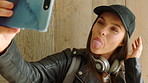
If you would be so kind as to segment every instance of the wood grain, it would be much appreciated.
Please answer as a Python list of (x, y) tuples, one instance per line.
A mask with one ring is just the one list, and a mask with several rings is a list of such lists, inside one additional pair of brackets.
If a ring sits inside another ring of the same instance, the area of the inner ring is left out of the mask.
[(141, 36), (143, 41), (143, 50), (140, 60), (142, 68), (142, 73), (145, 83), (148, 83), (148, 70), (147, 72), (148, 66), (147, 64), (148, 62), (147, 58), (148, 59), (147, 53), (148, 51), (148, 27), (147, 29), (148, 23), (147, 24), (148, 20), (148, 4), (147, 6), (148, 1), (146, 0), (139, 0), (141, 1), (133, 0), (127, 0), (126, 2), (126, 6), (130, 8), (134, 13), (136, 16), (136, 26), (133, 36), (132, 34), (131, 42), (135, 42), (134, 41), (137, 37)]
[[(118, 4), (122, 4), (128, 6), (135, 14), (137, 18), (137, 23), (136, 29), (132, 37), (132, 42), (137, 36), (142, 36), (144, 47), (143, 53), (141, 58), (140, 59), (142, 64), (143, 76), (145, 80), (146, 83), (148, 82), (147, 77), (148, 79), (148, 72), (147, 70), (148, 66), (144, 63), (148, 63), (147, 57), (146, 54), (148, 49), (148, 45), (147, 34), (148, 30), (147, 26), (148, 26), (146, 22), (148, 22), (148, 10), (145, 8), (148, 8), (148, 4), (147, 6), (148, 1), (146, 0), (136, 1), (138, 0), (55, 0), (55, 3), (53, 13), (48, 32), (44, 33), (36, 31), (28, 30), (23, 30), (15, 37), (18, 46), (24, 58), (28, 61), (35, 61), (54, 53), (61, 51), (67, 48), (82, 48), (86, 47), (87, 38), (93, 22), (96, 17), (97, 16), (93, 13), (93, 9), (97, 6), (103, 5)], [(9, 83), (1, 77), (0, 78), (0, 83)]]

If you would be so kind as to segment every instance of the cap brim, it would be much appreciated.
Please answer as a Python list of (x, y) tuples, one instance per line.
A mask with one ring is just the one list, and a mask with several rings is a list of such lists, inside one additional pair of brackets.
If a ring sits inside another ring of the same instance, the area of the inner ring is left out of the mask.
[(98, 15), (99, 17), (103, 12), (107, 11), (115, 13), (118, 15), (118, 13), (112, 8), (108, 6), (98, 6), (100, 7), (96, 7), (94, 10), (94, 13)]

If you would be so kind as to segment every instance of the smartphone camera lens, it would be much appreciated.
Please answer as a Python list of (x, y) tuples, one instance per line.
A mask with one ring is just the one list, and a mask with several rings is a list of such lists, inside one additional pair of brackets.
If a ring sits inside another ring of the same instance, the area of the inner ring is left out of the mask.
[(51, 0), (44, 0), (43, 10), (44, 8), (44, 10), (48, 10)]

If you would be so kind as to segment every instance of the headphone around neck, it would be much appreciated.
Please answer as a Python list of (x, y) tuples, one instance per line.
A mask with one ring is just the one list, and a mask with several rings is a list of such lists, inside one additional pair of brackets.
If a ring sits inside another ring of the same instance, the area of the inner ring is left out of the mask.
[(95, 63), (95, 67), (97, 71), (103, 73), (101, 72), (105, 72), (109, 74), (114, 74), (118, 72), (121, 67), (119, 60), (115, 59), (117, 60), (114, 60), (113, 65), (112, 63), (111, 67), (108, 61), (105, 57), (101, 56), (100, 55), (97, 59), (92, 56), (93, 60)]

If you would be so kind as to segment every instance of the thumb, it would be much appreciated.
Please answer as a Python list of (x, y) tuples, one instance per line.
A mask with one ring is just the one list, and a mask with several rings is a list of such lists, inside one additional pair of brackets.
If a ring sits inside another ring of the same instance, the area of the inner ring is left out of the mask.
[(8, 33), (11, 34), (16, 34), (20, 32), (20, 29), (18, 28), (12, 28), (8, 27), (0, 26), (0, 34)]
[(8, 46), (13, 38), (14, 38), (16, 34), (20, 32), (20, 29), (12, 28), (0, 26), (0, 43), (1, 41), (0, 46), (0, 53), (4, 51)]

